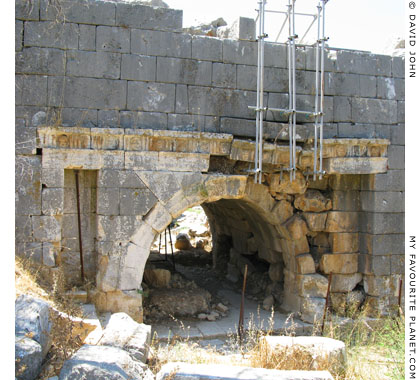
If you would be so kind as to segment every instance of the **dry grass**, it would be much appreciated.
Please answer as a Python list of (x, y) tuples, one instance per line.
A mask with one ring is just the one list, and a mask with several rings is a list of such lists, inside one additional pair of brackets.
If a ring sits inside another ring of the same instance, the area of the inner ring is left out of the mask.
[(41, 373), (39, 377), (40, 380), (47, 379), (58, 374), (63, 364), (83, 343), (77, 327), (70, 317), (75, 316), (82, 316), (81, 308), (65, 295), (65, 284), (64, 277), (61, 271), (57, 271), (52, 274), (49, 269), (41, 266), (28, 259), (23, 259), (17, 256), (15, 259), (15, 280), (16, 298), (23, 294), (27, 294), (37, 298), (43, 299), (53, 307), (56, 311), (50, 311), (50, 317), (52, 321), (52, 329), (50, 333), (52, 341), (52, 345), (42, 366)]

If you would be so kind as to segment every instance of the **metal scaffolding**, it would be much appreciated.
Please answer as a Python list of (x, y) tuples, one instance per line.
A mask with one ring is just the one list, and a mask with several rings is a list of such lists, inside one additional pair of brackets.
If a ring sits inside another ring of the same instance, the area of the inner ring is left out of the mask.
[[(324, 173), (322, 166), (324, 109), (324, 67), (325, 43), (328, 39), (325, 35), (325, 6), (328, 0), (319, 0), (316, 14), (299, 13), (295, 12), (295, 6), (296, 0), (288, 0), (287, 12), (269, 10), (265, 8), (267, 0), (258, 0), (258, 32), (257, 93), (257, 105), (248, 107), (256, 111), (256, 124), (255, 167), (253, 171), (255, 175), (255, 182), (261, 183), (263, 170), (262, 166), (263, 156), (263, 133), (264, 111), (276, 112), (288, 116), (289, 156), (289, 167), (280, 169), (290, 172), (290, 181), (294, 180), (296, 176), (296, 118), (299, 113), (314, 118), (314, 165), (312, 174), (315, 181), (317, 174), (321, 180)], [(268, 36), (265, 32), (265, 13), (276, 13), (286, 15), (283, 23), (274, 43), (277, 42), (287, 22), (288, 22), (287, 57), (289, 81), (289, 105), (287, 109), (264, 107), (264, 46), (265, 40)], [(300, 41), (301, 43), (317, 20), (318, 29), (315, 47), (316, 64), (315, 73), (315, 92), (314, 111), (298, 110), (296, 104), (296, 41), (298, 37), (296, 33), (295, 20), (296, 16), (307, 16), (312, 17), (312, 21)], [(318, 144), (319, 146), (319, 168), (318, 165)]]

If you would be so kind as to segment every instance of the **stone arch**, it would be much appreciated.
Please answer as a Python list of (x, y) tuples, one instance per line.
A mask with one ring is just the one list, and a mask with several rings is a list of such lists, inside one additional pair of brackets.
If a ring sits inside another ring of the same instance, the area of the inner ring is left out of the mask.
[[(97, 289), (109, 295), (115, 292), (130, 294), (139, 297), (136, 293), (141, 287), (144, 267), (149, 256), (151, 246), (156, 236), (168, 226), (172, 220), (188, 208), (198, 205), (203, 205), (207, 212), (211, 214), (228, 206), (235, 208), (248, 223), (257, 240), (260, 257), (271, 264), (284, 262), (285, 275), (285, 307), (292, 311), (299, 311), (300, 305), (294, 299), (298, 291), (293, 276), (296, 271), (296, 254), (309, 252), (308, 245), (305, 235), (308, 230), (305, 221), (293, 213), (293, 209), (286, 192), (283, 197), (278, 196), (268, 184), (255, 184), (253, 178), (242, 175), (204, 174), (196, 172), (144, 171), (136, 171), (137, 175), (156, 196), (157, 201), (146, 215), (137, 217), (135, 230), (132, 234), (126, 246), (122, 247), (121, 254), (112, 258), (106, 256), (101, 259), (97, 276)], [(301, 182), (301, 187), (295, 191), (304, 192), (306, 188), (306, 181)], [(278, 186), (288, 180), (279, 180)], [(215, 234), (217, 240), (218, 230)]]

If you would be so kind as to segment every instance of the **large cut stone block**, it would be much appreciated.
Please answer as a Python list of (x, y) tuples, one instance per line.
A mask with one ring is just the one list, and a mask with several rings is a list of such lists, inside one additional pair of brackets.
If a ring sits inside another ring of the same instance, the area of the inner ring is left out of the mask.
[(21, 103), (24, 105), (39, 106), (43, 106), (47, 105), (47, 76), (29, 75), (25, 77), (24, 76)]
[(356, 285), (362, 281), (362, 277), (363, 277), (361, 273), (355, 273), (353, 274), (333, 274), (332, 277), (331, 286), (330, 288), (331, 292), (343, 292), (343, 293), (352, 291), (356, 286)]
[(404, 252), (404, 234), (384, 234), (378, 235), (368, 234), (362, 233), (364, 234), (360, 234), (360, 249), (361, 253), (365, 253), (373, 255), (380, 255), (403, 254)]
[(15, 18), (21, 20), (29, 20), (38, 21), (39, 17), (40, 1), (36, 0), (29, 2), (25, 0), (18, 0), (16, 1), (15, 2)]
[(120, 215), (146, 215), (148, 212), (156, 203), (158, 201), (155, 195), (148, 189), (130, 189), (120, 188), (120, 200), (119, 204), (120, 208)]
[(292, 240), (297, 240), (302, 238), (305, 237), (308, 232), (308, 228), (306, 223), (300, 216), (296, 215), (295, 215), (289, 219), (285, 224), (286, 229), (289, 233)]
[(212, 76), (212, 63), (205, 61), (200, 61), (188, 59), (184, 59), (163, 57), (157, 57), (157, 81), (161, 82), (185, 84), (204, 85), (210, 85)]
[(155, 231), (159, 232), (163, 231), (170, 223), (172, 220), (172, 216), (160, 202), (158, 202), (148, 214), (145, 220), (145, 222), (151, 226)]
[(159, 31), (132, 29), (131, 32), (131, 53), (153, 56), (164, 56), (182, 58), (191, 58), (191, 35), (182, 33), (175, 33)]
[(300, 312), (301, 312), (301, 318), (304, 322), (313, 323), (320, 323), (322, 319), (324, 311), (325, 305), (325, 298), (306, 297), (302, 297)]
[(349, 274), (356, 273), (358, 269), (358, 255), (349, 253), (340, 254), (336, 253), (337, 254), (326, 254), (322, 256), (320, 263), (320, 270), (324, 273), (334, 273)]
[[(365, 275), (363, 279), (364, 290), (368, 295), (373, 296), (377, 296), (381, 297), (390, 296), (398, 297), (399, 293), (399, 281), (401, 277), (400, 275), (384, 276), (379, 276)], [(404, 289), (404, 281), (402, 286)]]
[(67, 23), (59, 23), (47, 21), (48, 22), (39, 22), (27, 21), (24, 26), (24, 46), (30, 46), (47, 47), (63, 49), (78, 49), (78, 37), (79, 29), (77, 24)]
[(120, 211), (119, 204), (119, 200), (120, 188), (103, 188), (99, 187), (97, 193), (97, 211), (98, 215), (119, 215)]
[(136, 82), (128, 82), (128, 91), (127, 108), (131, 110), (156, 111), (159, 112), (174, 112), (175, 96), (175, 84), (156, 83)]
[(359, 237), (358, 233), (330, 233), (328, 238), (331, 251), (331, 253), (351, 253), (359, 251)]
[(295, 240), (293, 240), (294, 252), (295, 255), (299, 255), (305, 253), (309, 253), (310, 251), (310, 249), (307, 237), (305, 236), (302, 237), (302, 238)]
[(42, 213), (45, 215), (58, 215), (63, 213), (64, 209), (64, 188), (44, 188), (42, 191)]
[(210, 37), (204, 36), (192, 36), (192, 58), (200, 60), (218, 61), (222, 61), (222, 40)]
[(212, 80), (211, 84), (216, 87), (231, 88), (236, 88), (236, 65), (232, 64), (218, 63), (212, 63)]
[(354, 122), (367, 123), (389, 124), (393, 124), (397, 123), (397, 102), (394, 100), (383, 100), (379, 99), (359, 98), (352, 98), (352, 118)]
[(308, 274), (304, 275), (296, 275), (298, 290), (298, 292), (301, 297), (323, 297), (325, 298), (327, 294), (328, 282), (327, 278), (319, 274)]
[(85, 25), (81, 24), (80, 26), (79, 24), (79, 50), (86, 50), (95, 51), (96, 49), (96, 27), (92, 25)]
[(133, 235), (137, 228), (138, 229), (140, 225), (140, 221), (134, 215), (126, 216), (106, 216), (98, 215), (97, 222), (98, 225), (97, 238), (100, 241), (128, 241)]
[(130, 30), (126, 28), (119, 27), (101, 26), (96, 27), (96, 51), (107, 51), (119, 53), (130, 53)]
[(324, 159), (323, 164), (324, 170), (329, 174), (366, 174), (385, 173), (387, 170), (388, 159), (385, 157), (338, 157), (336, 158), (330, 158)]
[(115, 25), (115, 6), (113, 3), (103, 2), (95, 2), (83, 0), (74, 1), (72, 0), (62, 0), (57, 5), (50, 2), (50, 0), (41, 0), (41, 8), (40, 19), (58, 22), (71, 22), (81, 24), (104, 25)]
[(296, 196), (294, 201), (294, 205), (297, 209), (308, 212), (320, 212), (330, 210), (332, 206), (330, 199), (325, 198), (321, 192), (316, 190), (308, 189), (304, 194)]
[(405, 217), (404, 213), (381, 213), (373, 212), (375, 213), (365, 212), (360, 215), (360, 224), (361, 232), (366, 232), (370, 234), (385, 234), (404, 233), (405, 229)]
[(307, 187), (307, 183), (302, 173), (298, 171), (296, 174), (296, 179), (290, 182), (289, 172), (283, 173), (281, 180), (280, 178), (280, 174), (271, 175), (270, 180), (270, 191), (281, 193), (294, 194), (301, 194), (305, 193)]
[(67, 61), (66, 68), (68, 76), (114, 79), (119, 79), (120, 75), (121, 55), (117, 53), (111, 53), (99, 51), (98, 52), (78, 51), (71, 51), (67, 53)]
[(16, 61), (15, 72), (25, 74), (55, 75), (65, 75), (65, 68), (66, 60), (64, 52), (58, 49), (44, 48), (33, 47), (31, 48), (26, 48), (15, 56)]
[(182, 10), (178, 10), (160, 7), (152, 7), (147, 5), (132, 3), (116, 3), (116, 25), (133, 28), (146, 29), (167, 30), (171, 31), (182, 28)]
[(61, 241), (61, 218), (56, 216), (32, 216), (32, 220), (33, 234), (34, 238), (40, 241)]
[(244, 41), (238, 41), (227, 39), (223, 39), (223, 62), (230, 63), (250, 65), (256, 65), (257, 61), (257, 46), (256, 42)]
[(143, 56), (131, 54), (123, 54), (121, 64), (121, 79), (135, 80), (144, 81), (154, 81), (156, 78), (156, 57)]
[(222, 380), (240, 379), (241, 378), (245, 379), (286, 380), (298, 380), (302, 379), (313, 380), (334, 380), (328, 371), (286, 371), (260, 368), (256, 368), (236, 366), (199, 364), (180, 363), (169, 363), (165, 364), (157, 375), (157, 380), (183, 380), (186, 378), (193, 380), (210, 380), (216, 378)]
[(277, 202), (276, 202), (273, 207), (271, 211), (271, 215), (275, 218), (277, 223), (280, 224), (284, 223), (287, 220), (293, 215), (293, 207), (291, 203), (286, 200), (281, 200)]
[(361, 191), (361, 208), (363, 211), (382, 212), (404, 212), (405, 208), (405, 196), (404, 192), (387, 192)]
[(332, 191), (332, 209), (339, 211), (354, 211), (359, 210), (360, 200), (360, 191), (352, 191)]
[(15, 201), (16, 213), (18, 215), (41, 215), (41, 170), (40, 157), (36, 156), (23, 156), (17, 155), (15, 161), (15, 183), (16, 197)]
[(22, 334), (17, 334), (19, 335), (15, 335), (15, 373), (18, 374), (18, 378), (24, 380), (29, 379), (33, 379), (37, 378), (41, 370), (42, 358), (42, 350), (40, 344), (34, 340)]
[(359, 175), (341, 175), (337, 174), (339, 175), (333, 175), (329, 176), (329, 187), (334, 190), (340, 190), (344, 191), (355, 190), (360, 190), (361, 182), (361, 176)]
[(302, 214), (305, 220), (310, 231), (323, 231), (325, 228), (328, 213), (315, 213), (305, 212)]
[(326, 232), (358, 232), (358, 212), (348, 212), (334, 211), (330, 211), (327, 218), (326, 225)]
[(316, 272), (315, 265), (313, 257), (309, 254), (303, 254), (305, 255), (297, 256), (296, 259), (297, 269), (297, 273), (302, 274), (313, 274)]

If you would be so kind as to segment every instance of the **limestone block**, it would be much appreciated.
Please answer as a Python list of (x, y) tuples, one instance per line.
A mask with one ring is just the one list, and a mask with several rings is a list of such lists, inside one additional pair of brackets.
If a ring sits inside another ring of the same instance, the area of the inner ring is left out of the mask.
[(156, 204), (158, 200), (154, 194), (148, 189), (130, 189), (120, 188), (120, 199), (119, 203), (121, 215), (146, 215), (152, 208)]
[(301, 312), (301, 318), (304, 322), (313, 323), (321, 323), (323, 315), (325, 306), (325, 298), (306, 297), (302, 297), (300, 312)]
[(128, 54), (123, 54), (121, 64), (121, 79), (135, 80), (152, 81), (156, 80), (156, 57), (143, 56)]
[(147, 285), (156, 288), (169, 288), (169, 286), (171, 278), (171, 273), (169, 270), (163, 269), (147, 269), (147, 267), (144, 271), (143, 280)]
[(92, 25), (85, 25), (81, 24), (80, 26), (79, 24), (79, 49), (82, 50), (87, 50), (94, 51), (96, 48), (96, 27)]
[(65, 56), (63, 51), (56, 49), (32, 47), (24, 49), (21, 53), (16, 54), (16, 73), (29, 74), (52, 75), (65, 75)]
[(326, 297), (328, 284), (328, 280), (323, 276), (319, 274), (308, 274), (304, 275), (298, 275), (296, 276), (299, 295), (302, 297)]
[(331, 200), (326, 198), (320, 191), (309, 189), (303, 194), (295, 196), (294, 204), (295, 208), (303, 211), (312, 212), (320, 212), (330, 210), (332, 207)]
[(309, 253), (310, 250), (308, 241), (305, 235), (303, 237), (299, 239), (293, 240), (294, 251), (294, 255), (297, 255), (305, 253)]
[(143, 221), (138, 221), (137, 231), (133, 234), (130, 240), (137, 245), (145, 249), (150, 249), (150, 246), (153, 241), (155, 237), (156, 231), (154, 231), (152, 227), (146, 223), (142, 222)]
[(351, 253), (359, 251), (359, 233), (330, 233), (328, 237), (329, 244), (330, 250), (331, 248), (331, 253)]
[(382, 212), (404, 212), (405, 208), (405, 193), (401, 191), (402, 192), (383, 192), (365, 191), (361, 191), (361, 208), (363, 211)]
[(352, 274), (332, 274), (331, 289), (330, 287), (331, 292), (349, 292), (353, 290), (356, 286), (357, 284), (361, 282), (362, 278), (362, 274), (360, 273), (356, 273)]
[(119, 215), (120, 188), (103, 188), (99, 187), (97, 191), (97, 213), (100, 215)]
[(157, 57), (157, 81), (161, 82), (208, 86), (212, 84), (212, 62), (166, 57)]
[(41, 183), (45, 185), (46, 187), (51, 188), (49, 187), (56, 188), (60, 188), (64, 187), (64, 170), (60, 169), (46, 168), (42, 168), (41, 177)]
[(358, 232), (358, 213), (356, 212), (329, 211), (326, 223), (326, 227), (325, 232)]
[(192, 58), (201, 60), (220, 61), (222, 60), (222, 40), (205, 36), (192, 36)]
[(141, 288), (141, 283), (143, 275), (145, 264), (149, 254), (149, 249), (147, 249), (140, 247), (135, 244), (129, 243), (127, 247), (127, 253), (121, 257), (120, 270), (120, 276), (118, 286), (119, 289), (124, 290), (135, 290)]
[[(337, 191), (332, 191), (332, 209), (342, 211), (354, 211), (359, 210), (360, 200), (360, 195), (359, 191)], [(367, 176), (362, 176), (365, 177)]]
[(360, 291), (354, 291), (347, 293), (330, 293), (332, 307), (335, 312), (340, 316), (344, 316), (351, 315), (359, 309), (361, 305), (365, 298), (364, 294)]
[(396, 100), (383, 100), (379, 99), (359, 98), (352, 98), (352, 117), (354, 122), (386, 124), (395, 124), (397, 121), (397, 104)]
[(320, 269), (324, 274), (333, 273), (349, 274), (356, 273), (358, 269), (358, 255), (353, 253), (336, 253), (334, 254), (326, 254), (322, 256), (320, 263)]
[(236, 65), (232, 64), (218, 63), (212, 63), (212, 80), (211, 85), (215, 87), (232, 88), (236, 88)]
[(15, 17), (16, 19), (25, 20), (35, 20), (35, 21), (39, 20), (39, 16), (40, 4), (39, 0), (36, 0), (31, 3), (28, 4), (25, 0), (19, 0), (15, 2)]
[(329, 234), (322, 232), (320, 233), (319, 233), (313, 238), (313, 242), (312, 243), (314, 246), (328, 248), (330, 247), (329, 242)]
[(352, 190), (360, 190), (361, 183), (361, 179), (360, 175), (332, 175), (330, 176), (329, 177), (329, 187), (334, 190), (341, 190), (345, 191)]
[(285, 224), (284, 225), (286, 228), (292, 240), (297, 240), (301, 239), (306, 236), (308, 232), (308, 228), (306, 223), (299, 215), (295, 215), (288, 220), (287, 220)]
[(30, 46), (47, 47), (63, 49), (78, 49), (78, 25), (70, 23), (61, 23), (46, 21), (48, 22), (39, 22), (27, 21), (24, 26), (24, 46)]
[(308, 181), (308, 189), (325, 190), (327, 190), (328, 186), (329, 177), (326, 175), (321, 178), (320, 180), (318, 176), (314, 181), (312, 176), (309, 176)]
[(16, 255), (23, 257), (28, 258), (35, 262), (40, 263), (42, 263), (42, 243), (40, 242), (25, 242), (21, 243), (19, 242), (15, 244)]
[(165, 207), (170, 214), (171, 214), (172, 218), (176, 218), (181, 215), (183, 211), (190, 207), (191, 204), (189, 200), (186, 199), (182, 190), (180, 190), (172, 196), (172, 197), (165, 205)]
[[(399, 281), (401, 277), (400, 275), (382, 276), (364, 275), (363, 280), (364, 289), (367, 294), (371, 296), (377, 296), (381, 297), (390, 296), (398, 297), (399, 293)], [(404, 289), (404, 280), (402, 285)]]
[(101, 291), (107, 292), (114, 291), (118, 288), (118, 281), (120, 274), (120, 256), (109, 257), (104, 255), (99, 257), (98, 262), (97, 272), (96, 279), (97, 288)]
[(270, 191), (273, 191), (281, 193), (294, 194), (304, 194), (307, 188), (307, 183), (305, 178), (301, 172), (297, 170), (296, 175), (296, 179), (290, 182), (290, 177), (288, 172), (283, 173), (282, 179), (280, 181), (280, 174), (275, 174), (271, 175), (270, 180)]
[(373, 255), (387, 255), (404, 254), (404, 234), (382, 234), (378, 235), (362, 233), (360, 236), (360, 249), (361, 253), (365, 253)]
[(131, 53), (152, 56), (164, 56), (182, 58), (191, 58), (191, 42), (192, 36), (188, 34), (149, 30), (131, 29)]
[(15, 335), (15, 373), (18, 374), (17, 378), (21, 379), (28, 380), (37, 378), (41, 370), (42, 356), (42, 350), (40, 344), (34, 340), (28, 337), (23, 334)]
[(273, 282), (280, 282), (282, 281), (284, 276), (283, 272), (284, 268), (284, 264), (282, 263), (271, 263), (269, 269), (268, 273), (270, 278)]
[(67, 54), (67, 66), (66, 64), (67, 75), (76, 76), (80, 77), (80, 76), (97, 78), (120, 79), (121, 63), (121, 54), (98, 51), (99, 52), (79, 51), (75, 51), (69, 51)]
[(56, 265), (56, 258), (58, 255), (59, 248), (60, 248), (58, 243), (53, 244), (48, 242), (44, 242), (42, 245), (42, 251), (43, 261), (42, 259), (43, 264), (49, 267), (55, 267)]
[(305, 254), (296, 257), (297, 271), (298, 274), (313, 274), (316, 272), (315, 265), (313, 257), (309, 254)]
[(373, 175), (367, 175), (361, 176), (361, 190), (384, 191), (403, 191), (405, 188), (404, 184), (405, 182), (405, 170), (390, 170), (386, 173)]
[(255, 42), (245, 41), (238, 41), (225, 39), (222, 41), (223, 45), (223, 62), (230, 63), (251, 65), (255, 65), (257, 58), (257, 45)]
[(32, 216), (32, 221), (33, 235), (35, 239), (42, 241), (61, 241), (61, 218), (53, 216)]
[(49, 315), (49, 304), (43, 300), (26, 295), (20, 295), (15, 302), (15, 333), (24, 335), (28, 334), (32, 335), (32, 339), (40, 344), (41, 348), (42, 358), (45, 358), (51, 346), (52, 341), (50, 335), (49, 336), (52, 326), (52, 322)]
[(63, 366), (60, 372), (60, 380), (66, 380), (78, 377), (87, 378), (95, 378), (99, 375), (110, 380), (125, 379), (146, 378), (147, 371), (143, 364), (131, 358), (130, 354), (124, 350), (116, 347), (104, 346), (84, 345), (68, 360), (64, 362)]
[(145, 219), (145, 222), (151, 226), (154, 230), (158, 232), (162, 232), (172, 221), (172, 217), (163, 205), (158, 201), (153, 207)]
[(116, 3), (116, 25), (120, 25), (124, 27), (127, 27), (143, 29), (152, 29), (173, 31), (182, 28), (182, 10), (178, 10), (169, 8), (157, 7), (152, 7), (148, 4), (122, 3)]
[(42, 213), (45, 215), (58, 215), (63, 213), (64, 209), (64, 188), (44, 188), (42, 191)]
[(324, 212), (325, 213), (319, 213), (305, 212), (302, 214), (310, 231), (314, 231), (315, 232), (319, 231), (323, 231), (325, 228), (327, 217), (328, 214)]
[(238, 379), (242, 377), (245, 379), (265, 379), (270, 380), (274, 379), (281, 380), (298, 380), (302, 379), (313, 380), (334, 380), (329, 371), (287, 371), (259, 368), (254, 368), (248, 367), (208, 364), (192, 364), (179, 362), (173, 363), (174, 362), (165, 364), (157, 375), (156, 380), (182, 380), (186, 378), (193, 380), (208, 380), (216, 378), (222, 380)]
[(41, 215), (41, 185), (40, 181), (41, 175), (40, 157), (24, 156), (17, 155), (15, 161), (15, 198), (16, 215)]
[(277, 223), (280, 224), (284, 223), (287, 220), (293, 215), (293, 207), (289, 201), (285, 200), (281, 200), (275, 203), (273, 208), (271, 211), (271, 215), (275, 218)]
[(124, 313), (121, 312), (112, 314), (103, 332), (103, 336), (98, 343), (102, 346), (118, 347), (128, 352), (133, 358), (145, 363), (148, 355), (151, 335), (151, 326), (135, 322), (131, 317)]
[(385, 173), (387, 170), (388, 159), (385, 157), (337, 157), (335, 158), (330, 158), (324, 159), (323, 164), (324, 168), (328, 174), (368, 174)]
[(133, 235), (136, 229), (140, 227), (141, 223), (134, 215), (124, 216), (112, 216), (98, 215), (97, 220), (97, 239), (100, 241), (126, 241), (130, 239)]
[(269, 213), (273, 208), (275, 203), (274, 199), (270, 195), (266, 186), (261, 184), (255, 183), (253, 179), (248, 179), (246, 186), (245, 193), (247, 198), (249, 198), (252, 202), (257, 204), (260, 208)]

